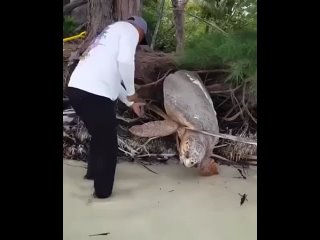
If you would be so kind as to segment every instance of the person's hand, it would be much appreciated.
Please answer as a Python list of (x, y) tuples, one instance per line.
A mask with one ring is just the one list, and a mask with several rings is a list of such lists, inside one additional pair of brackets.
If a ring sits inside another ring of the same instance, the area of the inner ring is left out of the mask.
[(136, 100), (139, 100), (139, 98), (137, 94), (133, 94), (135, 95), (129, 96), (127, 97), (128, 101), (133, 102), (139, 102)]
[(132, 106), (131, 106), (133, 110), (138, 117), (142, 117), (144, 114), (144, 106), (147, 104), (144, 102), (135, 102), (135, 104), (134, 102)]

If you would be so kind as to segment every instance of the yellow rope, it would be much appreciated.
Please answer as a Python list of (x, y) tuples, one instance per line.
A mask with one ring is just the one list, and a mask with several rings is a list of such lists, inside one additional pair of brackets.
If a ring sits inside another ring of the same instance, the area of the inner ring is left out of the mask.
[(81, 38), (83, 38), (86, 34), (86, 32), (84, 31), (82, 32), (77, 35), (76, 35), (69, 37), (63, 39), (63, 42), (66, 42)]

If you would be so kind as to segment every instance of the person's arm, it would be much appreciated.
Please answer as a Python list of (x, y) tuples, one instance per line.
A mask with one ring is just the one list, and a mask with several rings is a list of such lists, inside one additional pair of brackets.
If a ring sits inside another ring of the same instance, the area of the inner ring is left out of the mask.
[(120, 37), (119, 44), (119, 50), (117, 59), (118, 63), (119, 72), (124, 85), (126, 90), (127, 96), (131, 96), (135, 94), (134, 80), (135, 66), (135, 58), (136, 48), (138, 43), (139, 37), (137, 33), (137, 35), (129, 34), (128, 35), (122, 34), (124, 35)]

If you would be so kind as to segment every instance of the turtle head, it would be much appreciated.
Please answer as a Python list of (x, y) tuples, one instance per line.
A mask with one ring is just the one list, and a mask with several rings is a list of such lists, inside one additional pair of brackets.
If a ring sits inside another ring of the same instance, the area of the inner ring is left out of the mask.
[(206, 144), (201, 134), (195, 132), (191, 132), (187, 131), (184, 135), (181, 140), (180, 147), (180, 160), (184, 165), (185, 166), (189, 168), (199, 164), (203, 160), (206, 155), (206, 153), (207, 149)]

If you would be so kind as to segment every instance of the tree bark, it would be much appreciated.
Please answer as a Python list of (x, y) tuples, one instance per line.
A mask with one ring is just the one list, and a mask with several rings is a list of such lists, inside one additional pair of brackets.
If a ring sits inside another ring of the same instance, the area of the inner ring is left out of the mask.
[(186, 4), (187, 4), (188, 0), (171, 0), (173, 9), (174, 19), (176, 31), (176, 51), (178, 54), (182, 52), (184, 48), (185, 37), (184, 30), (184, 26), (185, 16), (184, 12)]
[(162, 19), (163, 13), (164, 8), (165, 0), (161, 0), (160, 5), (159, 3), (158, 18), (156, 25), (154, 33), (152, 37), (151, 46), (150, 46), (153, 51), (154, 47), (156, 39), (157, 34), (159, 30), (160, 24)]
[(87, 0), (78, 0), (71, 2), (69, 0), (69, 3), (65, 5), (64, 4), (63, 11), (63, 15), (67, 15), (71, 13), (72, 10), (78, 7), (87, 3), (89, 1)]
[(142, 0), (115, 0), (114, 2), (115, 10), (114, 15), (115, 13), (115, 18), (118, 20), (125, 20), (132, 16), (141, 16), (142, 12)]
[(65, 5), (70, 3), (70, 0), (63, 0), (63, 6), (65, 6)]
[(88, 10), (88, 16), (87, 35), (83, 43), (80, 48), (80, 55), (84, 53), (88, 48), (91, 44), (94, 39), (110, 24), (113, 22), (113, 0), (89, 0), (87, 4)]

